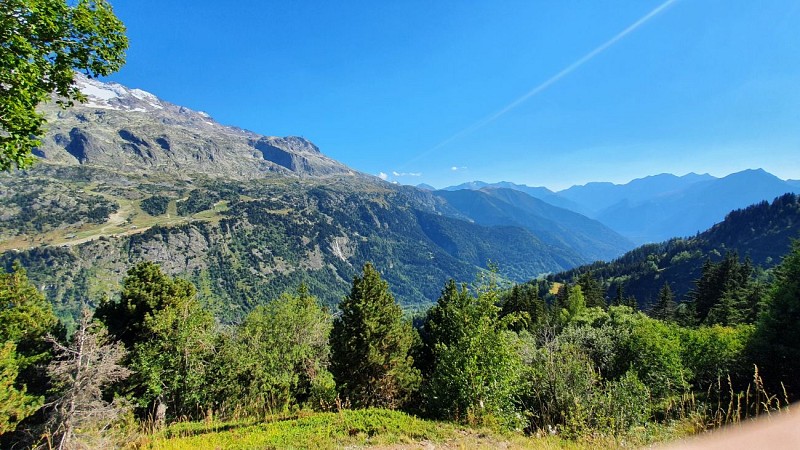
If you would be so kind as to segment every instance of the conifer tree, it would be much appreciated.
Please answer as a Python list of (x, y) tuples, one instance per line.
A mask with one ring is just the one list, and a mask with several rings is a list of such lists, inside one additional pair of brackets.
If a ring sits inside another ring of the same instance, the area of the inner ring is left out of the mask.
[(16, 262), (11, 273), (6, 273), (0, 269), (0, 434), (13, 430), (17, 423), (38, 410), (49, 387), (46, 366), (52, 356), (52, 351), (44, 339), (47, 335), (63, 335), (63, 330), (53, 312), (51, 305), (28, 279), (26, 271)]
[(604, 291), (601, 283), (593, 276), (592, 272), (583, 273), (578, 279), (577, 283), (581, 288), (581, 290), (585, 299), (585, 303), (586, 307), (600, 307), (605, 308), (608, 306), (604, 295)]
[(331, 369), (341, 395), (357, 408), (372, 407), (395, 408), (401, 406), (418, 387), (420, 379), (419, 371), (413, 367), (413, 360), (409, 353), (414, 339), (411, 324), (403, 319), (402, 311), (392, 296), (386, 283), (370, 262), (363, 266), (363, 275), (354, 277), (350, 294), (339, 304), (341, 315), (335, 319), (331, 335), (332, 364)]
[(659, 292), (659, 300), (654, 306), (651, 311), (651, 316), (656, 319), (664, 321), (675, 321), (676, 304), (674, 299), (674, 295), (668, 283), (665, 283)]
[(775, 270), (775, 279), (765, 305), (765, 309), (757, 325), (756, 335), (754, 339), (754, 355), (760, 363), (759, 368), (764, 371), (764, 379), (773, 379), (772, 384), (784, 383), (791, 398), (796, 398), (800, 391), (800, 382), (797, 377), (800, 372), (800, 241), (796, 240), (792, 244), (792, 250)]
[(520, 320), (512, 325), (512, 329), (518, 331), (525, 329), (531, 331), (535, 328), (536, 324), (542, 321), (545, 315), (545, 304), (543, 299), (539, 295), (539, 290), (538, 285), (534, 282), (527, 283), (513, 286), (502, 303), (502, 308), (500, 314), (501, 318), (514, 314), (521, 315)]

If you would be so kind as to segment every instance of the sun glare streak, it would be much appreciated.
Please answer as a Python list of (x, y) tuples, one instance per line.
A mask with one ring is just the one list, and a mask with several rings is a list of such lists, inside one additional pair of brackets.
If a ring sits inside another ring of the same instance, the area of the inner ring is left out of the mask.
[(542, 92), (582, 66), (639, 28), (679, 0), (668, 0), (663, 3), (599, 46), (535, 87), (496, 112), (459, 131), (433, 147), (421, 153), (400, 167), (404, 167), (416, 161), (464, 136), (472, 133), (495, 121), (531, 98)]

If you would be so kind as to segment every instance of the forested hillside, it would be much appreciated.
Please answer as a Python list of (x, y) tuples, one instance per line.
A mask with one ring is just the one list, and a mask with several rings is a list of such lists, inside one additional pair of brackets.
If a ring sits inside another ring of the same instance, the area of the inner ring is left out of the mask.
[(568, 246), (544, 242), (530, 230), (517, 226), (481, 226), (456, 217), (447, 204), (425, 192), (364, 179), (303, 180), (274, 176), (246, 183), (220, 180), (177, 182), (165, 178), (126, 176), (100, 168), (41, 166), (32, 171), (0, 178), (10, 195), (2, 198), (6, 219), (0, 227), (4, 252), (0, 257), (0, 265), (8, 270), (18, 260), (55, 306), (60, 318), (78, 317), (78, 305), (85, 300), (95, 305), (103, 296), (114, 296), (126, 268), (139, 261), (157, 261), (169, 274), (183, 276), (198, 285), (200, 298), (225, 320), (232, 320), (304, 281), (312, 293), (331, 306), (341, 299), (358, 266), (370, 260), (387, 276), (404, 308), (422, 308), (436, 300), (439, 286), (448, 278), (470, 279), (491, 260), (500, 264), (502, 276), (518, 282), (544, 273), (560, 271), (591, 260)]
[(443, 190), (434, 192), (436, 196), (443, 198), (452, 207), (467, 217), (482, 225), (511, 225), (526, 228), (550, 245), (574, 249), (581, 256), (594, 260), (608, 260), (616, 257), (634, 246), (631, 242), (601, 223), (569, 210), (556, 207), (523, 192), (513, 189), (494, 187), (485, 187), (479, 190), (466, 189), (450, 191)]
[(616, 298), (618, 289), (635, 298), (644, 309), (655, 302), (660, 288), (667, 283), (679, 301), (693, 289), (693, 283), (700, 278), (706, 261), (717, 263), (725, 260), (728, 254), (735, 254), (737, 259), (748, 259), (750, 265), (768, 268), (780, 262), (780, 258), (790, 247), (791, 240), (800, 238), (800, 197), (795, 194), (786, 194), (769, 202), (764, 201), (746, 208), (730, 212), (723, 221), (693, 237), (672, 239), (662, 243), (644, 245), (611, 262), (600, 262), (580, 267), (555, 275), (551, 279), (562, 282), (576, 279), (580, 274), (589, 273), (602, 282), (606, 298)]

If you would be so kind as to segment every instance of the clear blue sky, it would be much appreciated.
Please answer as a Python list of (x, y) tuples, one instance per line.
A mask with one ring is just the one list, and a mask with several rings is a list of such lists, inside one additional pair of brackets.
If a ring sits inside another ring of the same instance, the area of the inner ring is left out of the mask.
[[(782, 0), (568, 1), (230, 1), (111, 0), (118, 16), (126, 23), (131, 45), (126, 66), (110, 80), (150, 91), (165, 100), (209, 113), (218, 121), (269, 135), (301, 135), (313, 141), (328, 155), (362, 171), (408, 184), (427, 183), (440, 187), (469, 180), (506, 181), (560, 188), (589, 181), (622, 181), (657, 173), (708, 172), (717, 176), (759, 166), (783, 178), (800, 178), (800, 0)], [(492, 120), (486, 120), (545, 83), (544, 87)], [(627, 28), (623, 37), (602, 48)]]

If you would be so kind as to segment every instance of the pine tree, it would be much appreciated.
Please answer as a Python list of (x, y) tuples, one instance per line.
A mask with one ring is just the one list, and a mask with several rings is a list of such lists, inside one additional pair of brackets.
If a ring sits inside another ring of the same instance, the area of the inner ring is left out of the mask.
[(49, 387), (49, 383), (45, 368), (52, 356), (52, 350), (43, 338), (49, 334), (63, 336), (63, 330), (53, 312), (52, 306), (28, 279), (25, 271), (18, 263), (14, 263), (12, 273), (6, 273), (0, 269), (0, 434), (13, 430), (17, 423), (38, 410)]
[(129, 391), (133, 394), (141, 408), (160, 408), (167, 407), (169, 412), (176, 415), (189, 415), (197, 413), (202, 403), (207, 397), (206, 375), (214, 349), (215, 325), (213, 315), (198, 303), (195, 288), (190, 282), (164, 274), (154, 262), (142, 262), (131, 268), (123, 282), (123, 290), (119, 301), (102, 303), (95, 314), (107, 327), (110, 335), (124, 344), (129, 352), (127, 363), (136, 372), (126, 382)]
[(413, 359), (408, 355), (414, 338), (410, 323), (404, 321), (402, 312), (389, 291), (388, 285), (380, 276), (370, 262), (363, 266), (363, 275), (354, 277), (350, 294), (340, 304), (341, 315), (335, 319), (331, 335), (332, 362), (331, 369), (342, 396), (351, 402), (355, 408), (382, 407), (395, 408), (401, 406), (418, 386), (420, 379), (419, 371), (413, 367)]
[(784, 383), (791, 399), (796, 398), (800, 391), (800, 381), (797, 376), (800, 371), (800, 240), (792, 242), (792, 250), (774, 271), (775, 279), (765, 305), (765, 309), (757, 325), (753, 353), (759, 362), (759, 368), (763, 371), (765, 379), (771, 379), (776, 388), (780, 387), (777, 383)]
[(0, 349), (0, 435), (14, 430), (18, 423), (38, 410), (43, 404), (43, 397), (29, 395), (25, 386), (18, 388), (16, 384), (19, 373), (19, 359), (16, 353), (16, 345), (12, 342), (6, 342)]
[(592, 272), (584, 273), (578, 278), (577, 283), (581, 288), (585, 301), (586, 307), (596, 307), (607, 308), (607, 303), (605, 297), (603, 288), (601, 283), (593, 276)]
[(659, 300), (654, 306), (651, 311), (651, 316), (656, 319), (664, 321), (675, 321), (676, 305), (674, 295), (668, 283), (665, 283), (659, 293)]
[(534, 282), (527, 283), (513, 286), (502, 303), (502, 308), (500, 313), (500, 317), (505, 317), (514, 314), (521, 316), (518, 321), (512, 325), (512, 329), (518, 331), (525, 329), (532, 331), (545, 317), (545, 304), (543, 299), (539, 295), (539, 291), (538, 284)]

